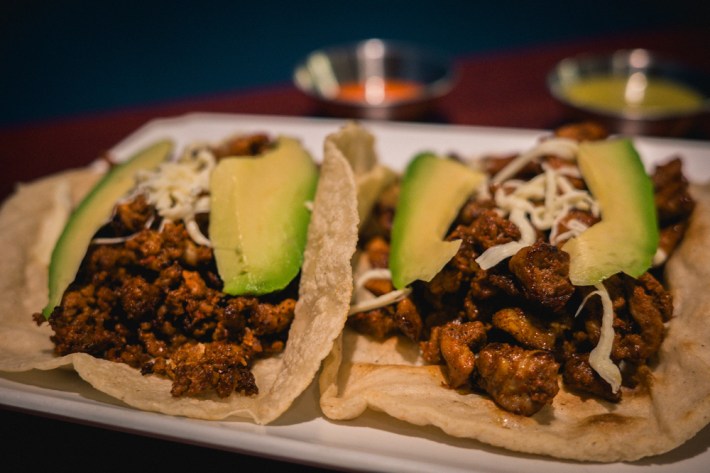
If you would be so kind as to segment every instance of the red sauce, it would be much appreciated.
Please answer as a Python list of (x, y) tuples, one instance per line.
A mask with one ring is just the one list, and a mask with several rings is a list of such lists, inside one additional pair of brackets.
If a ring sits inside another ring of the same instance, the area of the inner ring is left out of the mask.
[(355, 102), (365, 102), (373, 104), (379, 104), (387, 102), (408, 100), (413, 98), (420, 94), (422, 90), (422, 84), (413, 81), (394, 79), (384, 79), (377, 77), (373, 77), (364, 82), (349, 82), (341, 84), (335, 99), (344, 101)]

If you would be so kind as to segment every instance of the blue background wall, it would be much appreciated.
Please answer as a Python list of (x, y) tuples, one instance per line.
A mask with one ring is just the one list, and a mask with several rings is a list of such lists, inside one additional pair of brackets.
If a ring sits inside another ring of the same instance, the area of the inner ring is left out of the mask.
[(437, 47), (456, 55), (475, 54), (619, 32), (688, 25), (710, 25), (710, 2), (693, 0), (657, 1), (602, 0), (574, 1), (429, 1), (383, 0), (290, 2), (265, 0), (252, 2), (208, 1), (186, 5), (177, 1), (122, 0), (116, 1), (67, 1), (3, 0), (0, 9), (0, 125), (45, 119), (249, 88), (259, 85), (289, 83), (293, 65), (308, 51), (319, 46), (371, 37), (379, 37), (415, 41)]

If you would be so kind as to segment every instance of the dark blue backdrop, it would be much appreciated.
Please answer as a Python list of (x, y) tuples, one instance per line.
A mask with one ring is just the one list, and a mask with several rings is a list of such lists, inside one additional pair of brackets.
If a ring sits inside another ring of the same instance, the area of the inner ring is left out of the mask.
[(266, 84), (288, 83), (293, 65), (310, 50), (323, 45), (373, 37), (414, 41), (443, 49), (456, 55), (508, 49), (582, 37), (592, 37), (625, 30), (642, 30), (661, 26), (708, 23), (708, 2), (691, 0), (658, 1), (590, 0), (584, 2), (495, 0), (486, 2), (440, 0), (424, 1), (270, 1), (214, 1), (192, 2), (135, 0), (105, 1), (66, 1), (0, 0), (0, 124), (10, 124), (180, 98), (235, 90)]

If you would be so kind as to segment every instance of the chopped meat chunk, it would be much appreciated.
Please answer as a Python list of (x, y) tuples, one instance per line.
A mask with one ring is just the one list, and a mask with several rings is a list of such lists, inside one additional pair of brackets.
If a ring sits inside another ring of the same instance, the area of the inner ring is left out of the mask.
[(421, 335), (423, 323), (420, 315), (416, 307), (409, 297), (397, 302), (395, 311), (393, 318), (396, 326), (405, 336), (414, 341), (418, 341)]
[(415, 342), (419, 341), (423, 327), (423, 323), (417, 308), (409, 298), (405, 298), (395, 304), (368, 311), (353, 314), (348, 317), (348, 326), (359, 332), (364, 333), (381, 340), (386, 338), (398, 332), (404, 335)]
[(366, 281), (363, 286), (367, 290), (377, 297), (388, 293), (394, 290), (394, 287), (390, 279), (384, 279), (374, 278)]
[(524, 294), (528, 300), (533, 301), (555, 312), (560, 312), (568, 302), (575, 290), (569, 279), (569, 255), (555, 247), (542, 241), (537, 241), (536, 243), (517, 252), (510, 260), (508, 265), (511, 271), (519, 280), (522, 286)]
[(495, 402), (505, 410), (524, 416), (531, 416), (550, 403), (559, 390), (558, 379), (559, 366), (550, 352), (539, 350), (526, 350), (520, 347), (501, 343), (492, 343), (485, 346), (479, 353), (477, 361), (477, 384), (490, 395)]
[(651, 275), (647, 273), (638, 279), (626, 278), (628, 295), (629, 312), (641, 331), (625, 335), (619, 342), (619, 348), (623, 353), (623, 358), (635, 362), (644, 362), (659, 349), (664, 336), (664, 330), (663, 321), (665, 312), (666, 318), (672, 310), (672, 304), (670, 300), (670, 296)]
[(494, 326), (510, 335), (517, 341), (527, 348), (533, 348), (551, 351), (555, 346), (556, 336), (551, 330), (544, 327), (541, 321), (530, 314), (517, 307), (503, 308), (495, 313), (492, 320)]
[(480, 216), (483, 211), (490, 210), (494, 210), (496, 207), (495, 201), (491, 199), (479, 200), (472, 198), (467, 201), (459, 212), (457, 220), (460, 224), (467, 226), (471, 224), (474, 220)]
[[(484, 171), (491, 176), (494, 176), (501, 171), (517, 157), (517, 155), (512, 155), (508, 156), (491, 156), (484, 158), (483, 163)], [(513, 177), (520, 179), (528, 179), (540, 173), (542, 170), (538, 162), (530, 161)]]
[(471, 347), (485, 343), (486, 337), (486, 332), (482, 322), (469, 322), (461, 323), (456, 320), (441, 327), (439, 335), (439, 345), (441, 356), (446, 364), (449, 381), (449, 385), (455, 389), (466, 384), (473, 371), (475, 363), (475, 357)]
[(376, 201), (371, 211), (369, 219), (363, 223), (363, 232), (369, 236), (378, 236), (388, 240), (391, 233), (394, 216), (400, 188), (399, 183), (395, 183), (386, 188), (380, 195)]
[(217, 158), (233, 156), (255, 156), (264, 153), (271, 144), (269, 137), (265, 134), (253, 134), (251, 135), (239, 135), (227, 140), (213, 150)]
[(434, 276), (427, 286), (428, 291), (433, 295), (440, 296), (457, 292), (461, 286), (463, 278), (461, 272), (447, 266)]
[(582, 355), (575, 355), (569, 358), (564, 364), (563, 379), (566, 386), (578, 391), (600, 397), (609, 401), (616, 402), (621, 401), (621, 390), (613, 393), (610, 385), (593, 370), (589, 363), (587, 354)]
[(495, 210), (484, 210), (480, 214), (472, 223), (469, 227), (460, 227), (451, 235), (449, 239), (463, 238), (464, 242), (469, 242), (478, 250), (482, 252), (492, 247), (513, 241), (519, 240), (521, 236), (518, 227), (508, 220), (502, 217)]
[(361, 333), (369, 335), (377, 339), (382, 340), (396, 333), (397, 326), (392, 316), (393, 306), (388, 306), (368, 311), (356, 313), (349, 316), (347, 322), (348, 326)]
[[(624, 360), (636, 364), (645, 363), (659, 348), (664, 336), (664, 320), (671, 319), (673, 310), (671, 294), (649, 273), (645, 273), (637, 279), (622, 275), (613, 276), (605, 281), (605, 285), (612, 299), (615, 314), (613, 323), (615, 334), (611, 357), (616, 363)], [(584, 322), (589, 342), (594, 346), (598, 341), (600, 332), (602, 307), (596, 298), (591, 298), (586, 305), (587, 315)]]
[(572, 139), (578, 141), (587, 141), (602, 140), (608, 137), (609, 133), (607, 129), (601, 124), (594, 122), (581, 122), (562, 126), (555, 130), (555, 136), (559, 137)]
[(688, 227), (688, 220), (683, 220), (683, 221), (669, 225), (660, 229), (659, 249), (667, 255), (671, 255), (682, 239)]
[(387, 268), (389, 260), (389, 250), (390, 252), (389, 244), (381, 237), (375, 237), (368, 242), (365, 248), (366, 254), (370, 263), (373, 268)]
[(689, 183), (682, 173), (682, 162), (679, 158), (675, 158), (664, 164), (657, 167), (652, 177), (655, 194), (655, 205), (657, 209), (659, 222), (661, 226), (665, 226), (683, 219), (687, 219), (694, 209), (695, 203), (689, 192)]

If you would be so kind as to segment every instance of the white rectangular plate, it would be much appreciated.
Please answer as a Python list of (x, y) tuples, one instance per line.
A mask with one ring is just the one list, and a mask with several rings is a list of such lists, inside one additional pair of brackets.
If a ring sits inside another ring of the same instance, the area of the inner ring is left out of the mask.
[[(413, 426), (372, 411), (351, 422), (332, 422), (322, 418), (318, 406), (315, 382), (279, 420), (269, 426), (259, 426), (247, 421), (201, 421), (134, 410), (94, 390), (71, 371), (57, 370), (50, 372), (0, 373), (0, 404), (51, 416), (203, 446), (341, 469), (411, 472), (496, 472), (545, 471), (549, 473), (565, 472), (676, 472), (705, 471), (710, 463), (710, 428), (706, 427), (695, 438), (669, 454), (632, 463), (604, 465), (556, 461), (551, 459), (517, 454), (487, 446), (477, 442), (449, 437), (434, 428)], [(463, 156), (490, 153), (505, 154), (527, 150), (548, 131), (413, 124), (364, 122), (377, 138), (376, 147), (383, 162), (399, 170), (417, 152), (427, 150), (441, 153), (456, 152)], [(174, 139), (178, 148), (195, 140), (217, 141), (237, 132), (263, 132), (298, 136), (319, 161), (325, 136), (339, 128), (345, 121), (237, 115), (193, 114), (180, 117), (152, 121), (118, 144), (113, 150), (120, 159), (156, 139), (167, 137)], [(649, 167), (676, 154), (684, 157), (686, 174), (694, 181), (710, 180), (710, 143), (690, 141), (639, 138), (634, 142)]]

